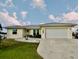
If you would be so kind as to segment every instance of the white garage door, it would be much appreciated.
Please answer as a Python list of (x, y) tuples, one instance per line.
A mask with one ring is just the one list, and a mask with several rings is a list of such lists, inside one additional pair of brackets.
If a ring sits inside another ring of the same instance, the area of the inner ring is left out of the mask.
[(46, 29), (46, 38), (67, 38), (67, 29), (63, 29), (59, 28), (61, 29)]

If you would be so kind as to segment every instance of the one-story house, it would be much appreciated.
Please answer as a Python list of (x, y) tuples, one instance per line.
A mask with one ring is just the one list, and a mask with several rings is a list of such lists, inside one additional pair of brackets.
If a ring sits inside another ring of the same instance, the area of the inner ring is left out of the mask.
[(73, 27), (77, 24), (67, 23), (45, 23), (47, 24), (35, 25), (21, 26), (17, 25), (19, 26), (10, 26), (6, 27), (7, 29), (7, 38), (16, 38), (14, 39), (19, 38), (30, 37), (34, 37), (32, 38), (36, 37), (35, 38), (47, 39), (45, 38), (51, 39), (52, 38), (56, 38), (60, 39), (61, 38), (65, 38), (72, 39), (72, 27)]
[(35, 37), (40, 38), (36, 36), (40, 36), (41, 34), (41, 32), (39, 31), (41, 31), (39, 26), (38, 25), (34, 25), (24, 26), (16, 25), (18, 26), (10, 26), (6, 27), (7, 29), (7, 38), (16, 38), (14, 39), (26, 38), (27, 36), (30, 37), (34, 38)]

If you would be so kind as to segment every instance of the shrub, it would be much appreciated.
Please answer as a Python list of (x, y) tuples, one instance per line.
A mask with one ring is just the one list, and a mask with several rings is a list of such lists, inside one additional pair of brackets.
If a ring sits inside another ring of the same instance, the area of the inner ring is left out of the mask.
[(18, 43), (13, 39), (5, 39), (1, 41), (3, 42), (0, 43), (0, 48), (5, 48), (10, 47)]

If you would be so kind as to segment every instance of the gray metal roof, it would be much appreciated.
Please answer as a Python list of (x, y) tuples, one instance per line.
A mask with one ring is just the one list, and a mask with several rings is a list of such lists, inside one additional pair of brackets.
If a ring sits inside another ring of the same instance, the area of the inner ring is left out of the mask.
[(41, 27), (38, 25), (28, 25), (26, 26), (17, 25), (13, 26), (8, 26), (4, 28), (10, 29), (13, 28), (24, 29), (39, 29)]
[(59, 27), (57, 26), (62, 27), (72, 27), (77, 25), (78, 24), (68, 23), (45, 23), (47, 24), (42, 24), (39, 26), (44, 27), (52, 27), (50, 26), (55, 27)]
[(22, 28), (27, 29), (39, 29), (41, 27), (72, 27), (77, 25), (78, 24), (68, 23), (46, 23), (46, 24), (34, 25), (21, 26), (21, 25), (10, 26), (4, 27), (8, 29), (13, 28), (24, 29)]

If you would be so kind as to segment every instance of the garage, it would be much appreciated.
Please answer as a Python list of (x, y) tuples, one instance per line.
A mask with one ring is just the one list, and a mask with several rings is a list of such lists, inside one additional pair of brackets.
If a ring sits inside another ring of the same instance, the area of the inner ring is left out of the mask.
[(48, 39), (55, 38), (59, 39), (64, 38), (72, 39), (72, 27), (73, 27), (77, 24), (67, 23), (49, 23), (45, 24), (42, 24), (41, 27), (41, 33), (42, 39)]
[(63, 28), (57, 28), (59, 29), (55, 28), (51, 28), (53, 29), (49, 28), (47, 29), (46, 30), (46, 38), (67, 38), (68, 37), (67, 34), (67, 29)]

